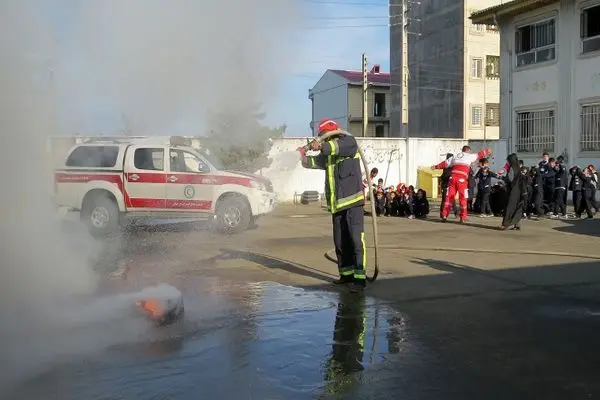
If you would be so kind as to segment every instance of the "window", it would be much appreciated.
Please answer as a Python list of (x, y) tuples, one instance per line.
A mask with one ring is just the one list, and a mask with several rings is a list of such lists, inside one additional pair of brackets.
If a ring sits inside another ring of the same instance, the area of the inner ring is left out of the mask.
[(588, 53), (600, 50), (600, 4), (583, 10), (580, 17), (580, 34), (582, 42), (582, 53)]
[(516, 116), (516, 129), (517, 137), (516, 144), (517, 152), (526, 152), (539, 154), (545, 151), (550, 152), (554, 152), (555, 130), (555, 114), (554, 110), (543, 110), (539, 111), (530, 111), (518, 112)]
[(489, 78), (499, 78), (500, 76), (499, 66), (500, 64), (500, 56), (488, 55), (486, 57), (486, 77)]
[(485, 109), (486, 114), (485, 117), (485, 126), (500, 126), (500, 103), (487, 103)]
[(472, 30), (479, 33), (484, 33), (486, 29), (486, 25), (480, 24), (472, 24)]
[(384, 126), (382, 125), (377, 125), (375, 128), (375, 137), (384, 137)]
[(475, 106), (471, 107), (471, 125), (475, 127), (480, 127), (482, 124), (482, 107), (480, 106)]
[(374, 117), (385, 117), (385, 94), (383, 93), (375, 93), (374, 96)]
[(480, 58), (473, 58), (471, 61), (471, 77), (479, 79), (482, 78), (482, 70), (483, 60)]
[(139, 148), (135, 150), (134, 157), (134, 167), (137, 169), (143, 170), (164, 171), (164, 149), (160, 148)]
[(516, 60), (517, 66), (521, 66), (550, 61), (555, 59), (555, 43), (556, 39), (555, 24), (555, 19), (520, 27), (515, 33), (515, 42)]
[(119, 150), (119, 146), (82, 146), (75, 149), (68, 157), (65, 164), (68, 167), (97, 168), (111, 168), (115, 166), (118, 158)]
[(192, 153), (180, 150), (170, 150), (170, 170), (173, 172), (204, 172), (209, 170), (209, 169), (205, 162), (201, 159)]
[(581, 130), (580, 131), (580, 147), (581, 151), (600, 151), (600, 103), (583, 105), (580, 111)]

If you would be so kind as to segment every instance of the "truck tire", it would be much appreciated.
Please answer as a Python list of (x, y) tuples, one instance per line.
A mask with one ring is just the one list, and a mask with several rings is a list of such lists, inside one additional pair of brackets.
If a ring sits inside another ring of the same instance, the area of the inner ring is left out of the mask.
[(234, 196), (230, 196), (225, 198), (218, 203), (215, 216), (215, 227), (218, 232), (228, 234), (235, 234), (247, 230), (252, 219), (252, 213), (246, 201), (242, 198)]
[(88, 230), (93, 237), (106, 237), (118, 231), (120, 224), (120, 215), (118, 207), (112, 199), (105, 195), (98, 195), (93, 197), (83, 205), (81, 216), (82, 220), (86, 225)]

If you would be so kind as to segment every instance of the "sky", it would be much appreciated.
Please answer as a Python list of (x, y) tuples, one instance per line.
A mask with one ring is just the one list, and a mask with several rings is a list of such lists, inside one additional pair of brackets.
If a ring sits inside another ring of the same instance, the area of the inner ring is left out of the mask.
[(302, 136), (311, 135), (309, 124), (312, 116), (310, 100), (308, 98), (308, 90), (312, 88), (327, 69), (342, 69), (361, 70), (361, 56), (363, 52), (367, 54), (369, 65), (379, 64), (384, 72), (389, 72), (389, 9), (387, 0), (330, 0), (303, 1), (308, 10), (309, 21), (303, 33), (302, 46), (306, 55), (303, 61), (287, 74), (276, 99), (269, 104), (267, 118), (271, 124), (287, 123), (289, 136)]
[[(361, 54), (366, 52), (370, 66), (378, 63), (385, 72), (389, 71), (389, 57), (388, 0), (288, 0), (295, 1), (301, 12), (293, 41), (288, 40), (275, 50), (274, 58), (277, 62), (270, 61), (277, 70), (271, 72), (276, 82), (273, 91), (262, 93), (260, 99), (266, 116), (264, 123), (272, 126), (287, 125), (286, 136), (310, 136), (311, 104), (307, 94), (327, 69), (348, 69), (359, 70), (361, 66)], [(69, 87), (56, 89), (61, 110), (60, 117), (65, 135), (73, 134), (72, 130), (108, 134), (121, 130), (125, 119), (112, 97), (97, 95), (92, 102), (90, 93), (101, 92), (102, 85), (91, 87), (87, 81), (94, 77), (81, 71), (88, 68), (71, 58), (69, 62), (52, 68), (62, 69), (57, 78), (51, 71), (54, 87), (67, 82)], [(74, 47), (71, 43), (76, 42), (81, 33), (76, 31), (72, 22), (77, 12), (76, 0), (39, 0), (43, 8), (43, 13), (54, 27), (54, 33), (64, 58)], [(189, 116), (169, 125), (167, 134), (189, 134), (197, 124)], [(87, 97), (78, 98), (83, 92), (87, 88)], [(263, 86), (269, 86), (269, 82), (261, 81)], [(161, 0), (145, 0), (150, 3)], [(185, 99), (180, 99), (183, 105)]]

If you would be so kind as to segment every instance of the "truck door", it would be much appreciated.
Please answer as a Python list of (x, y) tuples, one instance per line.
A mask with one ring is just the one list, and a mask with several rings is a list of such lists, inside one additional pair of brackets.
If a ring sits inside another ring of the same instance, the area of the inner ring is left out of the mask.
[(128, 149), (125, 164), (125, 187), (127, 195), (126, 201), (127, 208), (137, 211), (158, 211), (166, 209), (166, 183), (167, 179), (166, 166), (166, 151), (164, 147), (141, 146), (133, 146)]
[(190, 152), (179, 149), (169, 149), (169, 167), (167, 177), (167, 208), (172, 211), (176, 210), (190, 212), (210, 212), (212, 205), (214, 188), (213, 181), (209, 174), (210, 170), (202, 159)]

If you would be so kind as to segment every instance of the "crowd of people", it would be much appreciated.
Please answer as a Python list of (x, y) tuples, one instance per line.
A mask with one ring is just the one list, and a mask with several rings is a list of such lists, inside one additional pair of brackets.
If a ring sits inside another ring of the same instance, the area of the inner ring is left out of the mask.
[[(464, 186), (454, 190), (450, 190), (452, 171), (457, 172), (453, 154), (447, 153), (445, 161), (435, 166), (443, 171), (439, 179), (442, 202), (440, 209), (440, 217), (444, 220), (448, 217), (448, 213), (444, 214), (446, 199), (450, 193), (449, 210), (462, 221), (469, 212), (483, 218), (504, 215), (509, 203), (511, 190), (520, 193), (516, 201), (519, 206), (519, 219), (562, 218), (593, 218), (599, 209), (596, 194), (599, 183), (599, 176), (593, 164), (583, 168), (576, 166), (567, 167), (563, 156), (553, 158), (547, 153), (543, 154), (542, 159), (538, 164), (528, 167), (514, 155), (508, 159), (504, 168), (498, 171), (491, 170), (488, 154), (471, 153), (476, 161), (475, 169), (468, 163), (468, 171), (465, 175)], [(426, 192), (411, 185), (401, 184), (385, 187), (383, 179), (376, 180), (378, 173), (377, 167), (369, 171), (373, 185), (372, 192), (377, 216), (396, 216), (410, 218), (424, 218), (431, 212)], [(567, 211), (567, 193), (572, 191), (572, 202), (573, 212), (570, 217)], [(464, 213), (455, 198), (465, 193), (466, 186)], [(513, 174), (519, 172), (518, 176), (509, 176), (510, 162), (515, 163), (512, 169)], [(367, 190), (367, 180), (363, 179), (363, 188)]]
[[(373, 183), (372, 194), (375, 204), (375, 208), (377, 216), (400, 217), (405, 217), (411, 219), (420, 218), (424, 218), (428, 215), (430, 210), (426, 192), (422, 189), (417, 190), (411, 185), (405, 185), (401, 183), (396, 186), (392, 186), (384, 187), (384, 179), (378, 178), (377, 183)], [(370, 176), (372, 181), (378, 176), (378, 168), (373, 168), (370, 172)], [(366, 178), (363, 182), (363, 189), (367, 188)]]
[[(523, 217), (531, 219), (547, 218), (569, 218), (567, 211), (567, 199), (568, 191), (572, 192), (573, 217), (581, 219), (585, 212), (587, 218), (592, 218), (598, 209), (596, 194), (599, 177), (593, 164), (581, 169), (578, 165), (567, 168), (563, 157), (551, 158), (548, 153), (544, 153), (542, 159), (538, 164), (529, 167), (525, 166), (522, 160), (518, 160), (518, 169), (521, 174), (523, 186), (521, 190), (524, 194)], [(477, 214), (482, 217), (488, 217), (502, 214), (508, 202), (507, 179), (504, 169), (496, 172), (490, 170), (488, 158), (481, 158), (478, 162), (478, 170), (470, 172), (468, 186), (469, 195), (467, 203), (468, 211)], [(441, 178), (442, 188), (446, 187), (449, 172), (445, 170)], [(449, 153), (447, 157), (453, 156)]]

